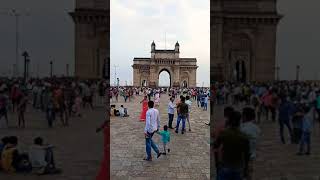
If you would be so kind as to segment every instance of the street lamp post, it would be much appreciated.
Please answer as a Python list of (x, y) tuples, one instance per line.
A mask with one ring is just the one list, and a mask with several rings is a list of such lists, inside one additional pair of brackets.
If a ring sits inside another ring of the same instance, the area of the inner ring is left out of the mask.
[(24, 81), (26, 84), (27, 76), (27, 66), (29, 54), (28, 55), (27, 51), (23, 51), (25, 52), (21, 55), (24, 57)]
[(66, 76), (69, 77), (69, 64), (66, 64)]
[(53, 61), (50, 61), (50, 76), (52, 79), (53, 75)]
[(13, 75), (17, 77), (19, 77), (19, 51), (20, 35), (19, 31), (20, 17), (23, 16), (28, 16), (31, 14), (27, 13), (19, 12), (15, 9), (13, 9), (9, 11), (11, 12), (0, 12), (1, 16), (2, 15), (14, 16), (15, 18), (15, 61), (16, 61), (13, 65)]
[(26, 66), (27, 66), (26, 71), (26, 79), (29, 79), (29, 69), (30, 59), (27, 59)]
[(119, 86), (120, 81), (118, 77), (117, 80), (117, 85), (115, 86), (119, 87)]
[(300, 65), (297, 65), (296, 68), (296, 80), (299, 81), (300, 77)]

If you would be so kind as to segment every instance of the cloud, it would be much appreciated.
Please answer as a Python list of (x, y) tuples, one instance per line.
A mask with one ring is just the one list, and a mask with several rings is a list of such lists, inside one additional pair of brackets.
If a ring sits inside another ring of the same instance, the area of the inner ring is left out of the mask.
[[(181, 57), (193, 57), (197, 58), (199, 67), (197, 77), (197, 82), (201, 85), (203, 81), (206, 85), (209, 85), (210, 63), (210, 4), (209, 0), (202, 0), (198, 1), (194, 0), (185, 1), (179, 0), (151, 0), (127, 1), (111, 0), (111, 64), (117, 64), (120, 66), (118, 70), (118, 76), (123, 84), (125, 81), (132, 82), (132, 61), (134, 57), (150, 57), (150, 44), (154, 40), (158, 49), (164, 49), (165, 45), (169, 49), (173, 49), (177, 40), (180, 43)], [(112, 67), (111, 72), (114, 79), (114, 70)], [(166, 35), (166, 44), (165, 42)]]

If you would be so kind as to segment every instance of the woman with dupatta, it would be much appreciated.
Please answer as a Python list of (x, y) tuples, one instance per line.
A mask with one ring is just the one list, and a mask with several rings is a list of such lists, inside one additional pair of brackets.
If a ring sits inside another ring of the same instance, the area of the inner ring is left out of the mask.
[(148, 103), (147, 96), (144, 96), (144, 99), (139, 103), (142, 103), (142, 109), (140, 117), (140, 121), (145, 121), (146, 119), (146, 113), (148, 110)]

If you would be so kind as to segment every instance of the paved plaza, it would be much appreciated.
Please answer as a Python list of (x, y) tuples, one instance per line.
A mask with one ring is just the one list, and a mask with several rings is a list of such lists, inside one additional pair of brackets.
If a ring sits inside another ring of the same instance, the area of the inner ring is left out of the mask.
[(17, 136), (19, 140), (18, 145), (22, 152), (28, 151), (28, 146), (32, 144), (35, 137), (40, 136), (44, 138), (45, 143), (47, 142), (55, 146), (54, 150), (57, 167), (62, 169), (62, 173), (58, 175), (51, 175), (39, 176), (32, 174), (23, 175), (21, 174), (10, 174), (10, 175), (0, 172), (0, 180), (35, 180), (39, 179), (44, 180), (93, 180), (98, 173), (103, 156), (103, 134), (101, 133), (97, 134), (95, 131), (97, 127), (101, 125), (104, 120), (105, 110), (106, 109), (97, 107), (95, 110), (85, 109), (82, 112), (83, 117), (79, 118), (74, 117), (69, 120), (71, 126), (67, 127), (62, 127), (58, 117), (54, 123), (54, 128), (49, 129), (45, 117), (45, 113), (35, 110), (29, 105), (26, 115), (26, 129), (17, 129), (17, 115), (10, 113), (9, 116), (9, 129), (0, 129), (0, 137), (7, 135), (13, 135)]
[[(188, 179), (205, 180), (210, 178), (210, 158), (209, 151), (210, 127), (205, 125), (209, 119), (209, 111), (204, 111), (200, 108), (197, 107), (196, 102), (193, 102), (192, 108), (191, 119), (190, 119), (192, 131), (188, 131), (184, 134), (176, 134), (173, 130), (169, 130), (171, 134), (171, 142), (170, 146), (171, 152), (165, 156), (163, 154), (158, 160), (153, 153), (153, 162), (147, 162), (142, 159), (146, 156), (145, 149), (145, 144), (144, 131), (145, 123), (139, 121), (141, 109), (141, 104), (139, 103), (142, 99), (142, 96), (137, 96), (131, 101), (133, 102), (124, 103), (123, 98), (119, 98), (119, 103), (115, 103), (118, 108), (122, 103), (126, 108), (127, 106), (130, 117), (126, 118), (114, 117), (111, 118), (111, 180), (118, 180), (135, 179), (140, 180), (173, 179)], [(163, 129), (163, 125), (167, 124), (168, 119), (167, 106), (169, 99), (169, 95), (161, 95), (161, 104), (159, 109), (161, 116), (161, 129)], [(153, 138), (160, 146), (160, 136), (155, 133)], [(176, 123), (176, 115), (175, 113), (174, 127)], [(188, 127), (187, 122), (185, 127)]]
[[(319, 169), (320, 161), (320, 141), (319, 143), (320, 130), (319, 123), (314, 124), (313, 132), (311, 142), (311, 156), (297, 156), (296, 154), (298, 151), (298, 145), (287, 144), (283, 145), (281, 142), (279, 132), (279, 123), (277, 122), (275, 123), (271, 122), (271, 116), (267, 122), (264, 117), (260, 126), (262, 132), (261, 137), (257, 146), (257, 159), (254, 165), (254, 180), (320, 180), (320, 173)], [(214, 110), (215, 118), (222, 118), (223, 114), (223, 106), (215, 106)], [(287, 142), (290, 142), (290, 140), (287, 129), (285, 127), (285, 133), (287, 133), (285, 137)], [(238, 106), (237, 109), (240, 110), (242, 106)], [(216, 169), (213, 166), (212, 170)]]

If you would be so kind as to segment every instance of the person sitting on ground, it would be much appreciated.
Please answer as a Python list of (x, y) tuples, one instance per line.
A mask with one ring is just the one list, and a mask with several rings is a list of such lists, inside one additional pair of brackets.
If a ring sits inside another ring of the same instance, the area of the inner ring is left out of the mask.
[[(1, 139), (0, 148), (0, 155), (2, 154), (2, 152), (5, 147), (8, 143), (9, 142), (9, 138), (10, 137), (6, 136)], [(0, 160), (1, 158), (1, 156), (0, 156)]]
[(120, 116), (121, 117), (129, 117), (129, 115), (127, 113), (127, 108), (123, 108), (125, 107), (122, 105), (121, 105), (119, 110)]
[(110, 115), (113, 116), (120, 116), (120, 114), (119, 110), (116, 109), (116, 105), (111, 105)]
[(0, 169), (2, 169), (1, 166), (1, 155), (3, 150), (8, 143), (9, 142), (9, 138), (7, 135), (5, 138), (4, 136), (1, 140), (0, 147)]
[(21, 172), (30, 172), (32, 168), (27, 155), (25, 154), (19, 154), (17, 147), (18, 142), (18, 138), (15, 136), (10, 136), (7, 144), (4, 148), (1, 155), (1, 165), (3, 170), (8, 173)]
[(115, 116), (115, 112), (114, 114), (115, 110), (115, 105), (111, 105), (110, 112), (110, 116)]
[(31, 146), (29, 150), (29, 155), (31, 163), (33, 168), (38, 169), (37, 174), (41, 175), (46, 174), (51, 174), (60, 172), (60, 170), (56, 169), (53, 154), (53, 149), (52, 151), (53, 146), (51, 145), (44, 145), (43, 143), (43, 139), (40, 137), (38, 137), (34, 139), (34, 145)]

